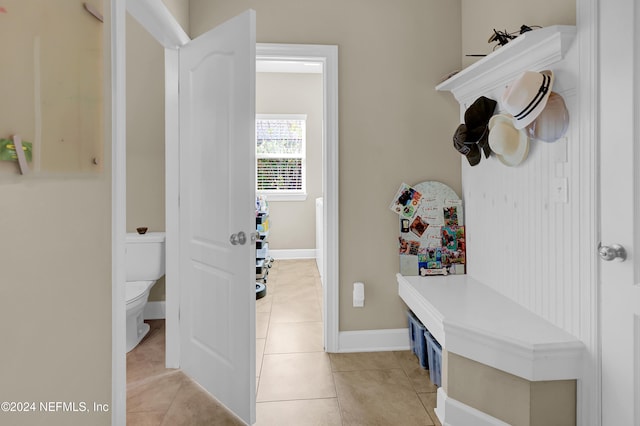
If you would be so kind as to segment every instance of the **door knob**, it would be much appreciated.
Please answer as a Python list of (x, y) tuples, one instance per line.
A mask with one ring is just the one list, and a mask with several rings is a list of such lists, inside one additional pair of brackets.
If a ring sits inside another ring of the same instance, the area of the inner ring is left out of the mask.
[(621, 245), (615, 244), (608, 246), (604, 246), (600, 243), (598, 247), (598, 251), (599, 255), (602, 260), (609, 261), (616, 260), (621, 262), (626, 260), (627, 254), (625, 249)]
[(247, 239), (246, 234), (242, 231), (240, 231), (240, 232), (232, 234), (229, 239), (229, 240), (232, 245), (243, 245), (246, 243)]

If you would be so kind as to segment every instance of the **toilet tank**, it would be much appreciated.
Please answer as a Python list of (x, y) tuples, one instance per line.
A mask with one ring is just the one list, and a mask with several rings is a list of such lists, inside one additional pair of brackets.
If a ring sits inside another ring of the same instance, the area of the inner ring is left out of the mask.
[(165, 232), (150, 232), (142, 235), (137, 233), (127, 233), (126, 238), (126, 282), (138, 281), (157, 280), (165, 274)]

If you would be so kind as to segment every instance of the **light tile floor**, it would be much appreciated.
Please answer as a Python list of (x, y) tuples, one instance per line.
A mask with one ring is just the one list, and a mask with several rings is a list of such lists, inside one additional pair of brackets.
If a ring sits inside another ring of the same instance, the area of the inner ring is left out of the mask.
[[(310, 425), (324, 426), (337, 425), (381, 425), (440, 425), (433, 411), (436, 401), (436, 388), (429, 380), (428, 372), (420, 368), (417, 358), (408, 351), (332, 354), (324, 353), (322, 339), (322, 290), (317, 269), (313, 260), (276, 261), (269, 274), (267, 295), (256, 303), (257, 426)], [(127, 424), (135, 426), (180, 425), (241, 425), (240, 421), (229, 413), (195, 383), (178, 370), (164, 369), (164, 320), (149, 321), (152, 330), (141, 344), (127, 355)]]

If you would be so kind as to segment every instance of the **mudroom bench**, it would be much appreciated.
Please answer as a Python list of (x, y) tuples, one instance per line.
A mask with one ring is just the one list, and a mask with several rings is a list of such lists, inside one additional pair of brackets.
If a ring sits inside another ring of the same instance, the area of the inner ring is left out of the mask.
[(423, 277), (397, 275), (399, 295), (415, 315), (442, 346), (442, 387), (438, 389), (438, 401), (436, 411), (444, 425), (501, 425), (576, 424), (576, 381), (581, 377), (585, 345), (575, 337), (468, 275), (437, 276)]

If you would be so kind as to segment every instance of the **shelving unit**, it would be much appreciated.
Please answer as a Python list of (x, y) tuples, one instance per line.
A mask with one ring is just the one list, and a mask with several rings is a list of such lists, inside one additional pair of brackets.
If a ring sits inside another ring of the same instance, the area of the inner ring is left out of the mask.
[(501, 93), (507, 83), (513, 80), (524, 70), (538, 70), (547, 69), (565, 58), (576, 36), (577, 31), (575, 26), (561, 25), (556, 25), (524, 33), (504, 46), (483, 58), (436, 86), (436, 91), (450, 91), (461, 105), (462, 113), (478, 96), (491, 94), (496, 88)]
[(265, 296), (267, 292), (267, 281), (269, 270), (272, 264), (272, 260), (269, 256), (268, 240), (270, 223), (268, 208), (265, 206), (260, 206), (256, 212), (256, 229), (257, 233), (256, 244), (256, 298), (259, 299)]

